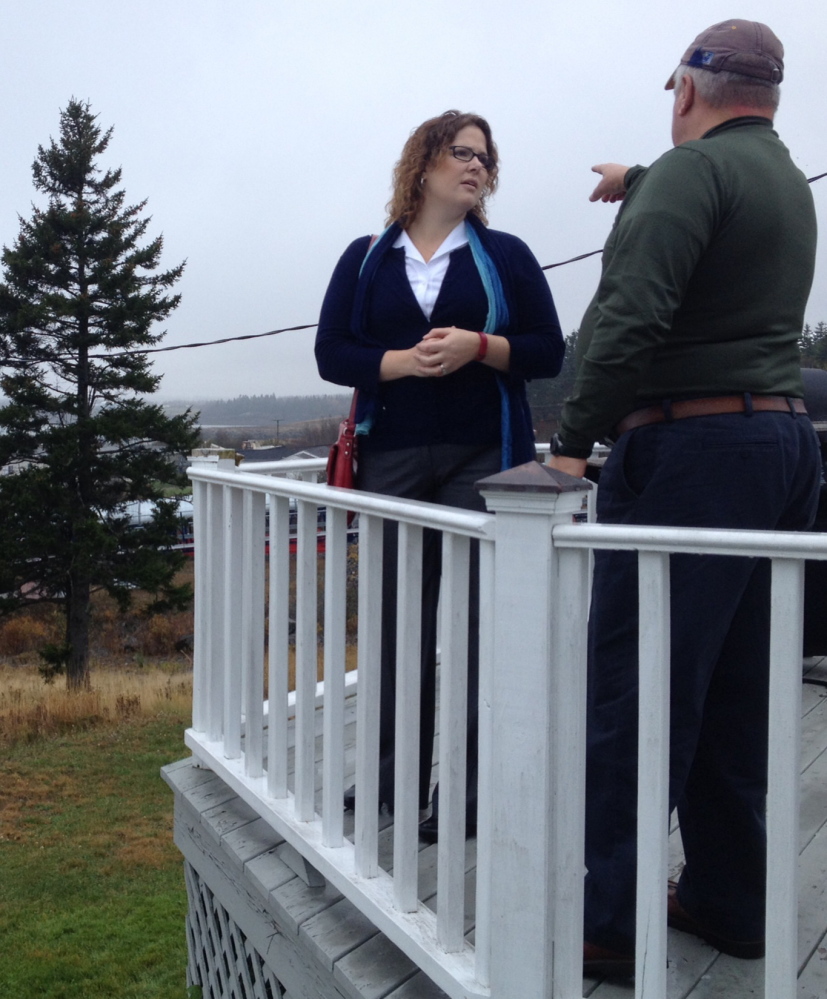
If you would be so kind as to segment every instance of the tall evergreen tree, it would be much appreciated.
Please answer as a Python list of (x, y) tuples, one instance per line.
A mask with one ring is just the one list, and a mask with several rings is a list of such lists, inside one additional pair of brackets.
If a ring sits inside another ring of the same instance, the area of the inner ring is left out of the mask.
[[(150, 220), (144, 213), (146, 202), (127, 206), (119, 169), (102, 169), (97, 162), (109, 145), (112, 129), (102, 132), (88, 104), (72, 99), (60, 116), (60, 137), (38, 151), (33, 167), (34, 185), (49, 201), (21, 222), (15, 244), (2, 252), (3, 278), (0, 288), (0, 387), (6, 398), (0, 412), (0, 467), (11, 473), (0, 478), (0, 612), (10, 612), (35, 599), (61, 603), (66, 615), (65, 643), (50, 653), (56, 666), (65, 668), (69, 688), (88, 686), (89, 626), (92, 593), (104, 588), (125, 608), (135, 587), (154, 593), (154, 609), (185, 605), (189, 592), (173, 582), (182, 557), (170, 548), (176, 526), (175, 501), (163, 499), (163, 485), (182, 479), (172, 459), (195, 444), (195, 418), (189, 413), (171, 418), (145, 398), (160, 385), (143, 349), (156, 344), (164, 334), (155, 327), (178, 306), (180, 295), (170, 293), (185, 265), (158, 273), (163, 239), (143, 240)], [(138, 528), (130, 526), (125, 504), (142, 500), (155, 501), (155, 518)]]

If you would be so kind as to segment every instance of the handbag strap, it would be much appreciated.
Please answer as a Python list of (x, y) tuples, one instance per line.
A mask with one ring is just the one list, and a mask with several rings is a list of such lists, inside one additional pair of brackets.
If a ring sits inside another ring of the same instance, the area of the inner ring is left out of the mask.
[(358, 395), (359, 391), (358, 389), (354, 389), (349, 415), (346, 422), (348, 429), (352, 431), (355, 427), (356, 419), (356, 414), (358, 402)]
[[(356, 415), (358, 406), (359, 390), (354, 389), (349, 415), (346, 422), (347, 430), (352, 433), (355, 429), (356, 423)], [(366, 252), (365, 260), (370, 253), (379, 237), (377, 234), (371, 236), (368, 248)]]

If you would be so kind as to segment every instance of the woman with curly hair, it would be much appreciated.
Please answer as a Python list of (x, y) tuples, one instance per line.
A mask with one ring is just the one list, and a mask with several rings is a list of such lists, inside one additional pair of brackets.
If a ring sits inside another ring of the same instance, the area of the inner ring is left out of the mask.
[[(315, 346), (319, 372), (325, 380), (358, 388), (358, 489), (474, 510), (486, 509), (474, 485), (480, 479), (536, 457), (525, 388), (525, 379), (557, 375), (565, 347), (548, 283), (530, 249), (516, 237), (487, 228), (486, 201), (498, 184), (498, 156), (488, 123), (477, 115), (448, 111), (414, 129), (395, 168), (386, 230), (374, 241), (367, 235), (352, 242), (339, 261), (324, 299)], [(393, 810), (397, 564), (396, 525), (386, 521), (384, 538), (380, 730), (380, 801)], [(439, 533), (428, 530), (423, 541), (422, 672), (420, 724), (420, 809), (427, 808), (434, 734), (436, 620), (441, 558)], [(475, 833), (479, 607), (478, 602), (478, 545), (472, 546), (469, 670), (467, 833)], [(423, 839), (436, 840), (438, 797), (435, 790), (431, 816), (419, 826)], [(345, 792), (345, 807), (354, 807), (355, 789)]]

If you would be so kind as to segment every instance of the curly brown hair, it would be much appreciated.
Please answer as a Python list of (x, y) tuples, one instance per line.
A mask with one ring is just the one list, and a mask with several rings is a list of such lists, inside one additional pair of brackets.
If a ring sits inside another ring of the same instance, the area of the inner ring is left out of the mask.
[(484, 118), (472, 113), (462, 113), (456, 110), (448, 110), (439, 116), (425, 121), (412, 132), (393, 171), (393, 191), (391, 199), (386, 207), (388, 214), (387, 223), (396, 222), (404, 229), (408, 228), (415, 218), (423, 201), (421, 178), (427, 167), (437, 162), (447, 151), (448, 147), (459, 132), (467, 126), (475, 126), (483, 132), (486, 140), (487, 151), (493, 162), (487, 174), (480, 199), (472, 210), (484, 224), (488, 222), (485, 211), (486, 198), (496, 190), (498, 171), (498, 151), (492, 138), (490, 126)]

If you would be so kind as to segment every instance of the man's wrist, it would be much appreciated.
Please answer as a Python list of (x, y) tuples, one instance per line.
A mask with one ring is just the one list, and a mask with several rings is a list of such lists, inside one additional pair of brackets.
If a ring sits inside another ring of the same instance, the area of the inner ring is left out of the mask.
[(585, 460), (589, 458), (592, 452), (592, 448), (585, 448), (566, 444), (557, 432), (552, 437), (550, 443), (550, 455)]

